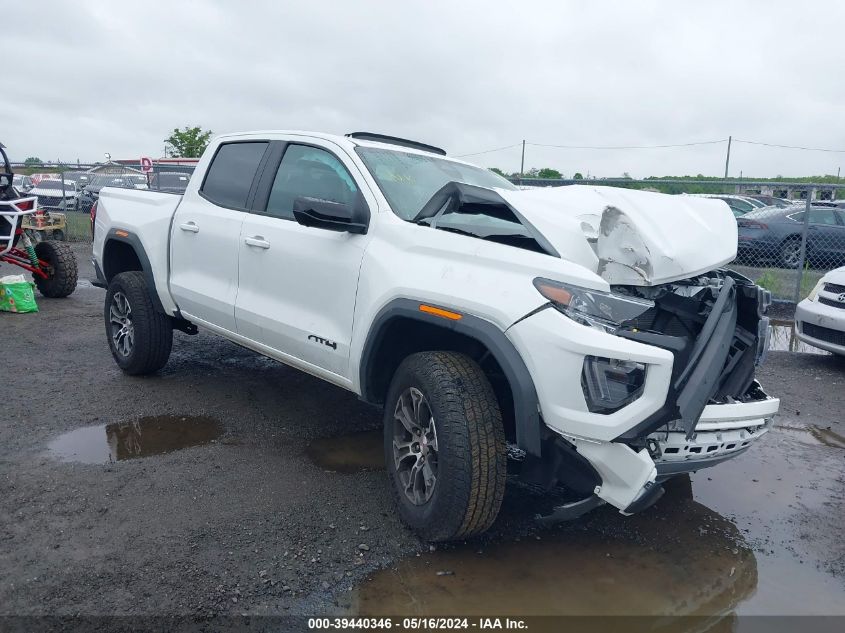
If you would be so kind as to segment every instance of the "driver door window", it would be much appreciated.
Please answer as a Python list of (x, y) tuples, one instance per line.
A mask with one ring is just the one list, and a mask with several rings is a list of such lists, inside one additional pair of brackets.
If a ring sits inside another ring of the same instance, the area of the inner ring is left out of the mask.
[(284, 154), (270, 193), (266, 210), (268, 215), (278, 218), (293, 220), (293, 201), (299, 197), (308, 197), (348, 204), (354, 203), (358, 189), (346, 168), (330, 153), (322, 149), (300, 145), (289, 145)]

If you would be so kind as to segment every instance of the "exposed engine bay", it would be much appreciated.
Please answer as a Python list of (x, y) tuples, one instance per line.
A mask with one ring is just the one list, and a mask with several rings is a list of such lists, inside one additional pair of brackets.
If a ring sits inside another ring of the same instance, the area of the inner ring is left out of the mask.
[(613, 286), (613, 292), (647, 300), (652, 305), (636, 316), (626, 321), (615, 331), (615, 335), (670, 350), (675, 358), (672, 374), (672, 387), (663, 408), (623, 439), (630, 440), (641, 439), (660, 426), (670, 424), (683, 429), (689, 439), (693, 437), (696, 423), (705, 405), (755, 401), (767, 397), (754, 379), (755, 368), (765, 359), (769, 341), (769, 319), (763, 315), (771, 302), (770, 293), (739, 274), (725, 270), (717, 270), (707, 274), (658, 286)]

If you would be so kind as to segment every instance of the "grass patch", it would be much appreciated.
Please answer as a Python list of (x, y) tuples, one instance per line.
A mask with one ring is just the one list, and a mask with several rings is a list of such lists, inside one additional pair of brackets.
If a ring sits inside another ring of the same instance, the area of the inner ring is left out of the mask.
[(66, 215), (66, 237), (68, 241), (77, 242), (91, 242), (90, 216), (87, 213), (69, 212)]
[(781, 296), (784, 280), (778, 272), (767, 268), (756, 280), (756, 284), (770, 291), (773, 296)]

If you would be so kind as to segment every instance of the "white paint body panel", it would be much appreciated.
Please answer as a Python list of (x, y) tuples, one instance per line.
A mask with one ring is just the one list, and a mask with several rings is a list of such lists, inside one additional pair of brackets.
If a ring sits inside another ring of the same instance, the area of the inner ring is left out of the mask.
[[(799, 339), (811, 345), (838, 355), (845, 355), (845, 346), (812, 337), (803, 332), (803, 322), (839, 331), (845, 333), (845, 301), (839, 301), (843, 294), (826, 291), (822, 285), (816, 297), (805, 299), (798, 304), (795, 315), (796, 329), (796, 334)], [(828, 283), (845, 286), (845, 267), (840, 267), (825, 274), (820, 281), (820, 284)], [(827, 305), (819, 302), (818, 297), (823, 297), (838, 304), (842, 303), (842, 307)]]
[[(733, 260), (736, 256), (737, 226), (733, 215), (722, 201), (671, 195), (612, 187), (573, 185), (564, 187), (499, 192), (507, 201), (537, 227), (562, 256), (600, 274), (611, 284), (654, 285), (691, 277), (717, 268)], [(588, 246), (585, 235), (597, 239), (597, 253)], [(613, 210), (619, 211), (619, 219), (610, 219)]]
[[(106, 190), (101, 194), (94, 245), (94, 259), (102, 266), (103, 239), (109, 228), (122, 228), (139, 236), (151, 262), (158, 294), (166, 310), (265, 355), (360, 394), (359, 364), (370, 327), (380, 310), (394, 299), (410, 299), (449, 308), (486, 320), (506, 334), (524, 360), (536, 387), (542, 419), (551, 429), (571, 441), (602, 475), (601, 498), (621, 509), (627, 507), (647, 483), (656, 479), (656, 466), (646, 451), (637, 452), (612, 440), (663, 406), (674, 360), (670, 352), (579, 325), (553, 309), (535, 311), (547, 303), (531, 283), (540, 276), (608, 292), (611, 283), (658, 284), (707, 272), (735, 257), (736, 223), (723, 202), (588, 186), (522, 191), (497, 190), (555, 246), (560, 258), (409, 223), (396, 216), (354, 149), (356, 144), (390, 148), (380, 144), (305, 132), (258, 132), (217, 137), (203, 155), (181, 203), (178, 196), (142, 191)], [(371, 209), (368, 234), (352, 235), (305, 227), (291, 221), (216, 208), (198, 194), (209, 161), (220, 142), (249, 139), (303, 141), (331, 149), (353, 176)], [(647, 363), (646, 384), (642, 397), (612, 415), (589, 413), (579, 379), (586, 354)], [(750, 404), (707, 406), (703, 418), (709, 424), (759, 416)], [(618, 210), (616, 228), (600, 235), (607, 208)], [(259, 249), (246, 245), (245, 238), (262, 238), (270, 248)], [(335, 348), (307, 339), (311, 333), (337, 344)], [(183, 231), (180, 226), (193, 221), (200, 231)], [(644, 253), (649, 265), (639, 266)]]

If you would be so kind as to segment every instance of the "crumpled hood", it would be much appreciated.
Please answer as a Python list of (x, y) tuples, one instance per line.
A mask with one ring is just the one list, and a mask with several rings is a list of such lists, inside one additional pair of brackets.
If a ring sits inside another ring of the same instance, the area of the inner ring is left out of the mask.
[(723, 201), (692, 196), (671, 195), (612, 187), (574, 185), (527, 190), (496, 190), (500, 195), (542, 233), (563, 258), (586, 267), (601, 276), (611, 284), (640, 285), (656, 285), (694, 276), (721, 266), (735, 259), (737, 246), (737, 225), (732, 213)]

